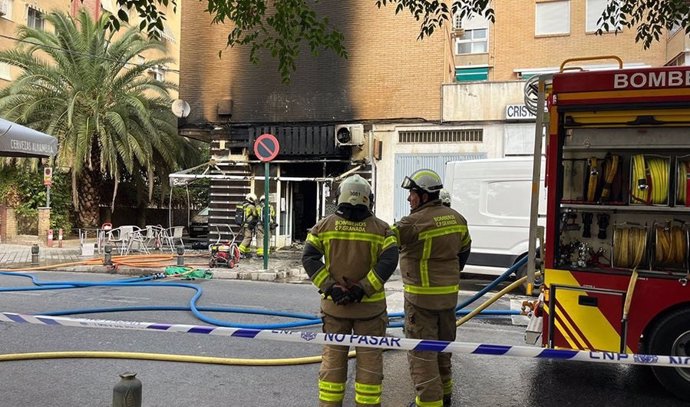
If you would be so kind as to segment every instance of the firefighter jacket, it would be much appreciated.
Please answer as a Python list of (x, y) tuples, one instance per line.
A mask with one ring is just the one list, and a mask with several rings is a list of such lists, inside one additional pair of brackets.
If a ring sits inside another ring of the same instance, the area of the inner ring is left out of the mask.
[(336, 305), (331, 298), (322, 297), (321, 308), (324, 313), (335, 317), (359, 319), (372, 318), (386, 311), (386, 302), (384, 290), (384, 284), (396, 269), (398, 258), (398, 249), (394, 235), (388, 224), (372, 215), (368, 210), (364, 209), (365, 217), (346, 218), (348, 211), (343, 212), (339, 209), (335, 214), (325, 217), (313, 227), (307, 237), (302, 260), (306, 271), (315, 286), (322, 292), (327, 292), (336, 282), (345, 288), (358, 281), (366, 294), (360, 303), (351, 303), (347, 305)]
[(242, 226), (246, 228), (253, 229), (255, 228), (259, 220), (259, 214), (257, 206), (248, 201), (243, 204), (244, 218), (244, 222)]
[[(272, 205), (268, 204), (269, 212), (269, 226), (272, 226), (275, 222), (275, 210)], [(257, 210), (259, 218), (259, 222), (262, 226), (264, 223), (264, 207), (262, 206), (257, 206)]]
[(410, 215), (403, 218), (392, 227), (400, 246), (400, 267), (404, 285), (405, 299), (419, 307), (432, 310), (440, 310), (454, 308), (457, 304), (457, 294), (459, 290), (460, 273), (469, 255), (471, 242), (466, 219), (456, 211), (443, 205), (439, 199), (424, 204), (411, 211)]

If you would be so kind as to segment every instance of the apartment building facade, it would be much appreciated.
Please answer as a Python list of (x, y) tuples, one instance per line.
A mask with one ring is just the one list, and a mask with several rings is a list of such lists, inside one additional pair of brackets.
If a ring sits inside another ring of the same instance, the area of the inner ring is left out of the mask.
[[(180, 126), (180, 134), (210, 141), (213, 155), (229, 178), (212, 182), (210, 224), (230, 223), (235, 206), (246, 192), (263, 193), (263, 167), (252, 151), (253, 140), (265, 131), (278, 136), (282, 150), (271, 166), (270, 199), (276, 204), (279, 224), (277, 245), (303, 239), (308, 228), (331, 208), (335, 187), (342, 176), (356, 171), (370, 178), (376, 192), (376, 214), (390, 223), (409, 213), (405, 192), (399, 186), (404, 176), (419, 168), (428, 167), (443, 173), (445, 161), (533, 154), (534, 120), (524, 109), (523, 92), (525, 80), (535, 74), (557, 71), (565, 59), (617, 54), (627, 67), (664, 65), (679, 54), (669, 57), (671, 41), (664, 39), (647, 50), (634, 41), (634, 30), (596, 35), (597, 19), (607, 0), (500, 1), (493, 4), (496, 15), (495, 25), (479, 17), (451, 23), (420, 42), (418, 21), (403, 13), (396, 15), (392, 7), (378, 9), (371, 3), (346, 0), (321, 6), (322, 11), (345, 36), (349, 59), (343, 59), (326, 52), (316, 58), (304, 51), (289, 85), (281, 83), (275, 61), (263, 54), (258, 65), (250, 64), (246, 48), (225, 48), (229, 26), (212, 25), (202, 2), (182, 3), (182, 31), (180, 97), (190, 103), (191, 113)], [(355, 137), (349, 143), (338, 143), (336, 131), (348, 125)], [(615, 65), (610, 59), (579, 64), (585, 69), (604, 69)]]
[[(16, 39), (16, 31), (19, 26), (24, 25), (35, 28), (50, 30), (49, 24), (45, 20), (45, 15), (54, 9), (66, 11), (70, 9), (70, 0), (0, 0), (0, 50), (15, 49), (19, 44)], [(19, 69), (4, 63), (0, 63), (0, 87), (4, 87), (20, 74)]]
[[(73, 16), (77, 14), (80, 8), (88, 10), (93, 18), (99, 18), (105, 10), (116, 14), (119, 9), (116, 0), (79, 0), (75, 1), (65, 0), (0, 0), (0, 49), (14, 49), (20, 45), (16, 39), (16, 31), (19, 26), (24, 25), (49, 31), (53, 29), (45, 19), (46, 15), (53, 11), (61, 11), (68, 12)], [(166, 56), (172, 57), (175, 61), (165, 66), (161, 66), (151, 70), (148, 74), (160, 80), (164, 80), (179, 84), (179, 65), (180, 12), (173, 12), (173, 7), (170, 3), (164, 11), (167, 19), (164, 23), (164, 29), (160, 34), (160, 38), (166, 45)], [(19, 68), (12, 67), (4, 63), (0, 63), (0, 87), (4, 87), (21, 73)], [(160, 54), (151, 53), (139, 56), (140, 60), (144, 60), (148, 58), (161, 58)], [(135, 12), (130, 12), (130, 22), (137, 25), (138, 17)], [(172, 98), (177, 98), (177, 90), (171, 94)]]

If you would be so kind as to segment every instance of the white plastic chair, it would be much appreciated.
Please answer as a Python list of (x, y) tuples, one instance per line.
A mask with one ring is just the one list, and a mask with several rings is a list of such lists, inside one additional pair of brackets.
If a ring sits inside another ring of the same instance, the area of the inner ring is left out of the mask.
[(170, 247), (171, 252), (175, 253), (175, 248), (176, 242), (180, 242), (178, 244), (184, 246), (184, 243), (182, 239), (184, 228), (183, 226), (175, 226), (165, 229), (162, 237), (164, 242)]
[(122, 255), (129, 251), (130, 241), (131, 235), (133, 234), (135, 226), (131, 226), (127, 225), (112, 229), (106, 232), (106, 238), (107, 242), (115, 246), (121, 256)]
[(146, 227), (142, 234), (145, 241), (146, 247), (156, 250), (162, 250), (163, 243), (163, 238), (165, 231), (160, 225), (146, 225)]
[(141, 228), (134, 226), (129, 236), (129, 240), (127, 244), (127, 249), (125, 254), (129, 254), (135, 244), (136, 244), (136, 249), (140, 250), (148, 254), (149, 252), (147, 245), (147, 239)]

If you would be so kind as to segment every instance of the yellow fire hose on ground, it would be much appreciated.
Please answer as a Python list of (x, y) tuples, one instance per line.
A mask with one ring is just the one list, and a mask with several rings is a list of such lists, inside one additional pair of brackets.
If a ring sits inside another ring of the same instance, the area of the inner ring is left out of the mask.
[[(528, 276), (523, 276), (501, 290), (495, 294), (488, 300), (481, 304), (469, 313), (456, 321), (456, 326), (459, 327), (465, 323), (495, 302), (500, 298), (513, 290), (523, 284), (526, 280)], [(541, 274), (540, 272), (536, 272), (535, 275)]]
[[(112, 256), (112, 261), (115, 266), (122, 266), (144, 268), (162, 268), (167, 266), (174, 265), (175, 255), (155, 254), (144, 254), (142, 255)], [(84, 265), (103, 265), (103, 259), (99, 258), (93, 258), (76, 262), (71, 262), (47, 265), (43, 266), (36, 266), (21, 268), (2, 269), (4, 271), (33, 271), (48, 270), (66, 267)], [(208, 266), (208, 263), (189, 263), (185, 262), (186, 265), (199, 265)], [(197, 255), (185, 255), (186, 258), (193, 257), (200, 257)]]
[[(7, 354), (0, 355), (0, 362), (51, 359), (77, 359), (81, 358), (104, 359), (123, 359), (194, 363), (226, 365), (253, 366), (278, 366), (312, 364), (321, 362), (321, 356), (311, 356), (291, 358), (275, 359), (253, 359), (231, 358), (186, 355), (128, 352), (88, 351), (57, 351), (55, 352), (42, 352)], [(348, 353), (348, 357), (354, 357), (356, 352), (352, 351)]]

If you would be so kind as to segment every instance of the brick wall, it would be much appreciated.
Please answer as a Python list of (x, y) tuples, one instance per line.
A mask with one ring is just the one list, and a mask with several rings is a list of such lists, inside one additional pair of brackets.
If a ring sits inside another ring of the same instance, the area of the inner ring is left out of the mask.
[(5, 240), (11, 240), (17, 237), (17, 217), (13, 208), (7, 208), (5, 215)]
[[(489, 47), (490, 53), (490, 65), (494, 67), (490, 80), (499, 81), (517, 79), (514, 68), (560, 67), (561, 62), (569, 58), (609, 55), (617, 55), (627, 63), (638, 63), (642, 62), (655, 66), (661, 66), (666, 62), (664, 37), (659, 43), (655, 43), (649, 50), (644, 50), (642, 43), (634, 42), (635, 30), (627, 29), (617, 35), (613, 34), (596, 35), (592, 33), (586, 33), (586, 0), (570, 0), (570, 34), (558, 36), (540, 37), (535, 36), (535, 4), (539, 1), (503, 0), (495, 6), (496, 22), (491, 31)], [(608, 61), (586, 62), (586, 64), (599, 64), (616, 63), (609, 59)]]
[[(204, 11), (205, 4), (198, 2), (182, 2), (182, 37), (181, 62), (182, 72), (180, 96), (191, 104), (191, 112), (188, 122), (218, 121), (217, 102), (230, 97), (233, 101), (232, 122), (336, 121), (405, 118), (436, 120), (440, 118), (440, 88), (444, 75), (443, 61), (448, 44), (444, 35), (436, 35), (418, 42), (419, 23), (406, 14), (395, 15), (393, 6), (379, 9), (372, 3), (355, 0), (345, 0), (337, 2), (327, 2), (323, 10), (345, 36), (349, 57), (347, 61), (328, 52), (313, 58), (307, 51), (302, 55), (289, 85), (281, 84), (276, 62), (267, 55), (262, 55), (260, 65), (253, 65), (248, 60), (248, 48), (225, 49), (225, 43), (230, 27), (210, 24), (209, 14)], [(222, 58), (217, 56), (222, 49)]]

